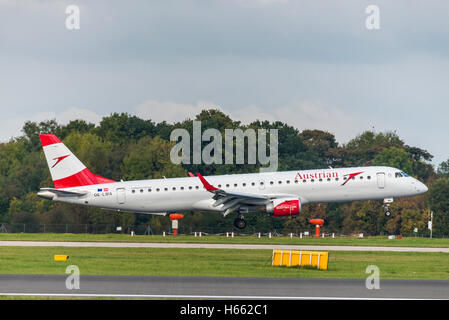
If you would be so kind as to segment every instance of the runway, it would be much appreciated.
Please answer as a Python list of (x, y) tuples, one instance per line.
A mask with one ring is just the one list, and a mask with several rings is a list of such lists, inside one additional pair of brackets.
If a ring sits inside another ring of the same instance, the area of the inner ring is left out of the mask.
[(0, 241), (0, 246), (46, 247), (101, 247), (124, 248), (185, 248), (194, 249), (198, 248), (217, 249), (233, 249), (256, 250), (271, 250), (275, 249), (294, 250), (311, 250), (334, 251), (382, 251), (405, 252), (442, 252), (449, 253), (449, 248), (408, 247), (393, 247), (371, 246), (339, 246), (295, 245), (243, 244), (221, 244), (199, 243), (139, 243), (131, 242), (127, 243), (123, 242), (69, 242), (62, 241), (58, 242), (42, 241)]
[[(449, 299), (449, 281), (441, 280), (402, 280), (380, 279), (380, 289), (367, 289), (364, 279), (307, 279), (295, 278), (183, 277), (120, 276), (80, 275), (80, 289), (67, 290), (66, 285), (67, 275), (0, 275), (0, 296), (56, 296), (140, 298), (235, 299), (371, 299)], [(181, 243), (128, 243), (106, 242), (57, 242), (35, 241), (0, 241), (0, 246), (49, 247), (94, 247), (139, 248), (239, 249), (262, 250), (284, 249), (299, 250), (354, 251), (436, 252), (449, 252), (449, 248), (383, 247), (349, 246), (280, 245)]]
[(411, 280), (380, 280), (380, 289), (366, 289), (365, 279), (306, 279), (284, 278), (247, 278), (207, 277), (170, 277), (126, 276), (80, 276), (80, 289), (67, 290), (66, 285), (67, 275), (0, 275), (0, 295), (51, 296), (104, 297), (137, 298), (187, 298), (196, 299), (200, 298), (221, 299), (362, 299), (449, 299), (449, 281)]

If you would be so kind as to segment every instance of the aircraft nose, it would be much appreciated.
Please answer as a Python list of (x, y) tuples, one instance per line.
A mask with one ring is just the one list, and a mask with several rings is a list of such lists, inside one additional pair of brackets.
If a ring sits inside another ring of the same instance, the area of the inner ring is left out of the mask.
[(423, 183), (417, 180), (417, 183), (415, 183), (415, 188), (416, 190), (419, 194), (424, 193), (428, 191), (428, 187)]

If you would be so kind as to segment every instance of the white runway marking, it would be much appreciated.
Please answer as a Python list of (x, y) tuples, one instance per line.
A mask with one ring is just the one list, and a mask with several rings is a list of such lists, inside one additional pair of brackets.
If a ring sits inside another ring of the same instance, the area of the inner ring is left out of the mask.
[(0, 241), (0, 246), (40, 247), (93, 247), (128, 248), (175, 248), (198, 249), (202, 248), (207, 249), (233, 249), (256, 250), (271, 250), (275, 249), (294, 250), (316, 250), (339, 251), (383, 251), (406, 252), (440, 252), (449, 253), (449, 248), (408, 247), (353, 246), (296, 245), (243, 244), (219, 244), (197, 243), (129, 243), (107, 242), (68, 242), (62, 241), (58, 242), (34, 241)]
[(96, 298), (139, 298), (174, 299), (219, 299), (226, 300), (230, 299), (243, 300), (423, 300), (421, 299), (393, 298), (368, 298), (346, 297), (305, 297), (297, 296), (299, 297), (285, 296), (228, 296), (206, 295), (157, 295), (135, 294), (69, 294), (47, 293), (0, 293), (0, 296), (13, 296), (36, 297), (51, 297)]

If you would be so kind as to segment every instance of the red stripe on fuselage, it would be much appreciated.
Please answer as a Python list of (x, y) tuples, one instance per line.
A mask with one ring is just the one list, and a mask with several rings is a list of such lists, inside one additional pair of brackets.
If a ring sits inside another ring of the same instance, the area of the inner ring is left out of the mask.
[(56, 189), (75, 187), (91, 185), (110, 183), (117, 182), (91, 173), (87, 168), (74, 175), (64, 178), (53, 181)]

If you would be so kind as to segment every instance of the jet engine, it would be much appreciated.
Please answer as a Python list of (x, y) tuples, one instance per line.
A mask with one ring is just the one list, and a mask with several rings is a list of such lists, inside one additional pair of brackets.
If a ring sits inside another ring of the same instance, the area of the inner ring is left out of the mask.
[(278, 217), (298, 215), (301, 210), (301, 203), (299, 199), (295, 198), (284, 198), (280, 199), (276, 199), (267, 205), (266, 206), (266, 212), (270, 214), (270, 215), (274, 217)]

